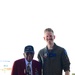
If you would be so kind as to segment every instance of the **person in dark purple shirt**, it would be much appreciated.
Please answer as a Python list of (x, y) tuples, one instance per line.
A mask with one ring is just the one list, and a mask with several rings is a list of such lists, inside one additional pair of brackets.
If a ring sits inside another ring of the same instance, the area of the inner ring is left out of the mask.
[[(24, 58), (16, 60), (17, 61), (14, 61), (12, 68), (11, 75), (41, 75), (41, 66), (39, 62), (33, 59), (34, 55), (34, 47), (31, 45), (27, 45), (24, 49), (24, 54), (23, 52)], [(27, 67), (28, 63), (30, 63), (29, 68), (30, 66), (30, 73), (28, 73)]]

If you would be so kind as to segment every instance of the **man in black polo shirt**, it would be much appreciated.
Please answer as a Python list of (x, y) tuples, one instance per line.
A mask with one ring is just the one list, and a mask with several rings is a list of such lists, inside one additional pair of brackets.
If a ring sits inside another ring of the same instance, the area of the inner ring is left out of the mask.
[(66, 71), (65, 72), (65, 75), (69, 75), (70, 73), (70, 63), (69, 58), (65, 49), (61, 47), (56, 45), (54, 42), (55, 37), (54, 32), (51, 28), (47, 28), (46, 30), (45, 28), (44, 35), (44, 39), (47, 43), (47, 46), (39, 51), (38, 56), (39, 62), (41, 62), (43, 71), (43, 75), (62, 75), (62, 70)]

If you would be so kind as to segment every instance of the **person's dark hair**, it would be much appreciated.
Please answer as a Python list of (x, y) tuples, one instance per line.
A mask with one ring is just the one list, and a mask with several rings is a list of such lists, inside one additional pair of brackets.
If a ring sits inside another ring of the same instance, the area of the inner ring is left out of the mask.
[(44, 33), (48, 31), (51, 32), (55, 33), (54, 32), (51, 28), (46, 28), (44, 31)]

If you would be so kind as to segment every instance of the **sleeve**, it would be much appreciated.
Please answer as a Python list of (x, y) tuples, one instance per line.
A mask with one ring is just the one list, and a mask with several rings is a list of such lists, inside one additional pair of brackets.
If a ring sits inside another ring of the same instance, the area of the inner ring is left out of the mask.
[(12, 68), (11, 75), (18, 75), (17, 72), (17, 65), (16, 60), (13, 64)]
[(41, 75), (41, 70), (42, 68), (40, 63), (39, 62), (39, 67), (38, 72), (39, 70), (39, 75)]
[(41, 60), (40, 51), (37, 56), (39, 62), (41, 62)]
[(43, 68), (43, 59), (41, 55), (41, 54), (40, 50), (37, 57), (38, 59), (38, 60), (40, 63)]
[(65, 71), (70, 71), (70, 62), (69, 58), (65, 49), (62, 51), (62, 58), (61, 59), (62, 63), (62, 67), (64, 70)]

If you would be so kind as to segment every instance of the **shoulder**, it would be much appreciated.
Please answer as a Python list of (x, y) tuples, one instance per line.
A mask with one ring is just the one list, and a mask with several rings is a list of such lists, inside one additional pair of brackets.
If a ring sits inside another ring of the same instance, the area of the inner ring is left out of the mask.
[(32, 61), (32, 62), (34, 66), (39, 67), (41, 67), (41, 63), (39, 61), (35, 60)]
[(56, 49), (59, 51), (67, 54), (66, 49), (60, 46), (56, 45)]
[(44, 52), (46, 49), (46, 47), (43, 48), (39, 50), (39, 54)]
[(61, 50), (64, 50), (64, 48), (54, 43), (54, 48)]
[(24, 58), (20, 59), (18, 59), (14, 61), (15, 64), (20, 63), (24, 61)]
[(36, 64), (40, 64), (40, 62), (36, 60), (32, 60), (32, 62)]
[(32, 62), (39, 63), (39, 61), (33, 59)]

